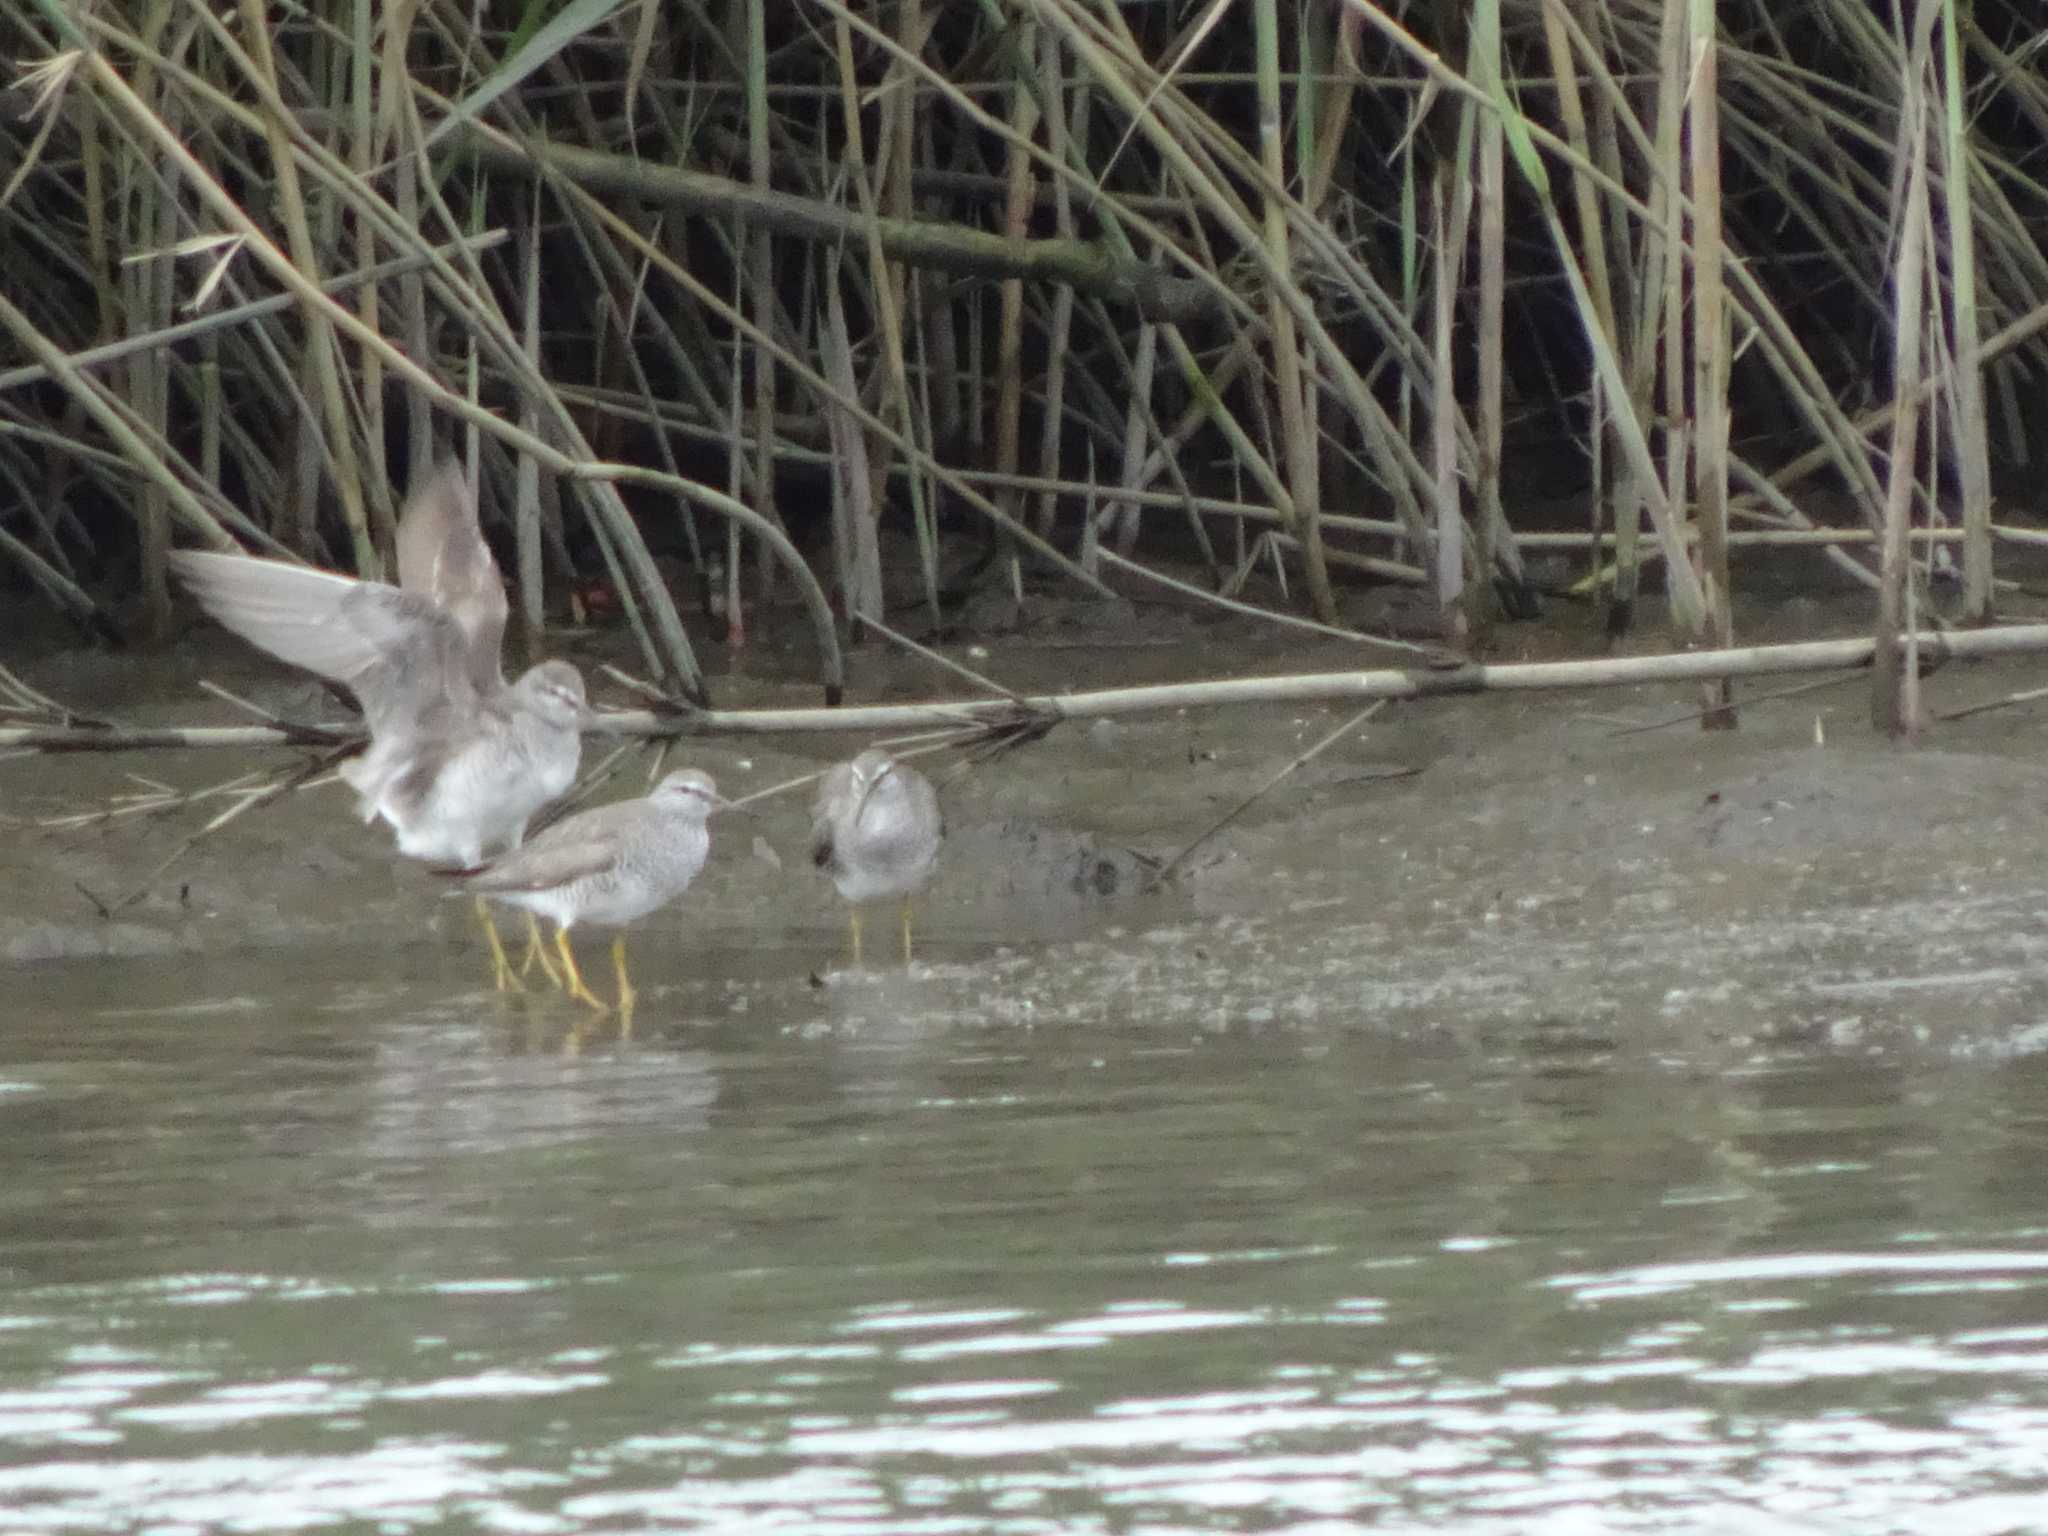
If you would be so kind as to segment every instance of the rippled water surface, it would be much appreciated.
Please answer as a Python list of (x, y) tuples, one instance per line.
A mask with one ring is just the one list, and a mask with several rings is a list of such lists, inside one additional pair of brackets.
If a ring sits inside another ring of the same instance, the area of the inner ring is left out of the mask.
[(1149, 1532), (1215, 1530), (2012, 1532), (2048, 1528), (2048, 1061), (1767, 1046), (1700, 1056), (1571, 1017), (1387, 1031), (1366, 998), (1303, 1023), (1191, 991), (1132, 994), (1128, 1008), (1018, 1000), (1034, 968), (1066, 964), (1058, 945), (1033, 956), (957, 953), (907, 975), (808, 987), (809, 955), (737, 950), (693, 958), (693, 979), (650, 992), (630, 1041), (477, 992), (464, 955), (368, 956), (48, 967), (11, 975), (0, 1053), (0, 1528), (61, 1531), (582, 1530)]

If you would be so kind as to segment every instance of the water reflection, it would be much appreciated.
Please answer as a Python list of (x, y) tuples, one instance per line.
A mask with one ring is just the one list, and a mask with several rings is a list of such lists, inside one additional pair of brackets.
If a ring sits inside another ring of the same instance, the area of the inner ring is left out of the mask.
[(2031, 1166), (2048, 1119), (2048, 1073), (2037, 1060), (1848, 1059), (1812, 1044), (1713, 1060), (1556, 1015), (1402, 1040), (1370, 1022), (1215, 1025), (1211, 996), (1111, 1021), (1016, 997), (1001, 957), (813, 990), (785, 956), (739, 956), (654, 1000), (638, 1038), (565, 1040), (559, 1024), (457, 985), (430, 954), (367, 983), (351, 957), (297, 970), (139, 967), (33, 974), (0, 1058), (0, 1504), (22, 1528), (268, 1530), (322, 1523), (550, 1532), (652, 1526), (739, 1531), (1254, 1529), (2007, 1531), (2031, 1527), (2048, 1462), (2048, 1259)]

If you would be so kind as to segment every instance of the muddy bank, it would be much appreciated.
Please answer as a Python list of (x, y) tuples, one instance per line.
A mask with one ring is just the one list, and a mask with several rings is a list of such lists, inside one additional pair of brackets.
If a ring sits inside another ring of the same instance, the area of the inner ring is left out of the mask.
[[(1152, 984), (1210, 988), (1221, 1007), (1301, 1013), (1371, 988), (1378, 1012), (1418, 1023), (1508, 1006), (1544, 1015), (1600, 995), (1658, 1015), (1734, 1010), (1716, 1026), (1736, 1034), (1765, 1025), (1743, 977), (1769, 970), (1778, 1012), (1802, 969), (1825, 988), (1804, 1027), (1862, 1030), (1869, 1012), (1840, 1002), (1897, 980), (1974, 968), (2009, 995), (2012, 1031), (2025, 1031), (2036, 1005), (2034, 914), (2048, 903), (2036, 856), (2048, 839), (2039, 765), (2047, 722), (2024, 708), (1937, 726), (1920, 748), (1893, 747), (1869, 732), (1866, 679), (1746, 707), (1742, 731), (1613, 733), (1687, 708), (1688, 689), (1659, 687), (1540, 697), (1456, 698), (1395, 707), (1287, 782), (1202, 850), (1172, 892), (1142, 897), (1143, 856), (1168, 856), (1344, 715), (1342, 711), (1267, 708), (1111, 722), (1065, 731), (945, 784), (950, 844), (922, 922), (939, 943), (1060, 946), (1062, 972), (1114, 991), (1147, 965), (1178, 968)], [(329, 784), (243, 816), (180, 853), (180, 844), (227, 801), (67, 830), (9, 829), (0, 847), (0, 957), (14, 963), (72, 957), (458, 942), (472, 919), (430, 876), (392, 856), (384, 833), (357, 824), (345, 788)], [(988, 639), (971, 661), (1021, 688), (1206, 675), (1252, 664), (1268, 672), (1358, 663), (1356, 651), (1176, 619), (1168, 626)], [(802, 862), (806, 797), (799, 792), (716, 824), (712, 863), (677, 911), (676, 929), (739, 945), (832, 934), (842, 917), (827, 884)], [(23, 673), (70, 704), (140, 724), (233, 719), (196, 688), (202, 674), (296, 717), (334, 716), (313, 690), (259, 659), (209, 641), (154, 659), (57, 652), (22, 662)], [(147, 779), (192, 789), (292, 754), (27, 757), (0, 764), (0, 814), (32, 821), (109, 805)], [(823, 738), (682, 743), (676, 754), (740, 794), (816, 768), (856, 744)], [(761, 652), (716, 681), (721, 705), (811, 702), (800, 657)], [(1953, 664), (1928, 684), (1931, 704), (1945, 708), (2040, 684), (2040, 663)], [(915, 697), (950, 690), (896, 659), (867, 654), (856, 665), (864, 697)], [(1524, 652), (1550, 655), (1583, 636), (1522, 634)], [(605, 795), (637, 792), (646, 761), (628, 765)], [(1235, 975), (1258, 988), (1205, 979), (1198, 949)], [(1146, 933), (1203, 935), (1184, 944), (1142, 941)]]
[[(394, 854), (387, 829), (361, 825), (346, 785), (318, 782), (201, 833), (211, 819), (235, 806), (240, 790), (302, 764), (300, 752), (171, 751), (25, 755), (0, 764), (0, 963), (115, 955), (188, 954), (242, 949), (456, 942), (473, 922), (468, 903), (448, 899), (444, 882)], [(1109, 828), (1068, 814), (1056, 786), (1067, 750), (1104, 765), (1117, 763), (1113, 733), (1081, 736), (965, 780), (944, 778), (950, 837), (943, 875), (926, 904), (933, 924), (958, 930), (1073, 931), (1093, 906), (1127, 897), (1141, 885), (1145, 859)], [(75, 710), (131, 726), (247, 723), (249, 717), (200, 690), (203, 679), (291, 720), (345, 721), (346, 713), (316, 685), (229, 641), (203, 632), (157, 656), (54, 648), (9, 662), (24, 679)], [(809, 788), (801, 788), (714, 823), (714, 857), (686, 900), (690, 923), (765, 933), (837, 929), (844, 915), (828, 881), (807, 865)], [(676, 743), (668, 763), (706, 767), (735, 798), (814, 772), (865, 743), (826, 737)], [(804, 654), (760, 646), (715, 681), (723, 706), (817, 704)], [(852, 668), (859, 696), (921, 697), (931, 684), (895, 658), (864, 652)], [(588, 803), (639, 793), (662, 766), (652, 749), (628, 752)], [(567, 650), (594, 677), (597, 662), (623, 659), (608, 635)], [(217, 790), (183, 806), (151, 808), (156, 796)], [(586, 741), (585, 769), (595, 768), (613, 744), (595, 736)], [(1071, 629), (1044, 655), (1066, 658)]]

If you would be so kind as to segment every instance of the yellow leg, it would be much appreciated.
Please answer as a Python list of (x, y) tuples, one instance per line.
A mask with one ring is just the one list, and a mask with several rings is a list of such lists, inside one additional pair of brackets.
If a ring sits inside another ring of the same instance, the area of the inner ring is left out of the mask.
[(523, 985), (507, 959), (485, 898), (480, 895), (475, 898), (476, 909), (492, 958), (496, 991), (524, 991)]
[(565, 985), (547, 954), (537, 916), (529, 910), (527, 914), (527, 948), (518, 973), (523, 980), (537, 964), (550, 982), (559, 990)]
[(858, 906), (849, 906), (849, 914), (851, 945), (851, 964), (856, 969), (860, 968), (862, 963), (862, 950), (860, 912)]
[(627, 972), (624, 934), (620, 933), (615, 937), (612, 953), (618, 986), (618, 1010), (621, 1024), (622, 1036), (630, 1033), (633, 1008), (637, 994), (630, 984)]
[(903, 901), (901, 914), (902, 932), (902, 947), (903, 959), (906, 969), (911, 964), (912, 956), (911, 929), (911, 902), (907, 895)]
[(609, 1007), (589, 990), (581, 975), (575, 959), (566, 928), (557, 927), (556, 940), (569, 995), (602, 1013), (609, 1011)]

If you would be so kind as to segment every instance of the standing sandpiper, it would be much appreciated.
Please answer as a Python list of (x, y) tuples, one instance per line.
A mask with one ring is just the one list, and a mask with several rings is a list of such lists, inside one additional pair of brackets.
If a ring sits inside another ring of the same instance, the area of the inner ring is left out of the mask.
[[(613, 927), (632, 922), (682, 894), (702, 869), (709, 851), (708, 815), (724, 802), (709, 775), (690, 769), (668, 773), (647, 796), (586, 810), (547, 828), (524, 845), (463, 878), (464, 889), (553, 920), (565, 986), (571, 995), (602, 1012), (608, 1007), (584, 984), (567, 933), (579, 920)], [(628, 979), (623, 932), (613, 942), (620, 1017), (629, 1024), (635, 995)]]
[(860, 903), (901, 897), (904, 964), (911, 960), (911, 895), (931, 877), (944, 833), (943, 819), (934, 788), (923, 775), (879, 749), (867, 749), (850, 762), (837, 765), (823, 777), (813, 808), (811, 854), (814, 865), (829, 871), (839, 892), (849, 904), (852, 964), (861, 965)]

